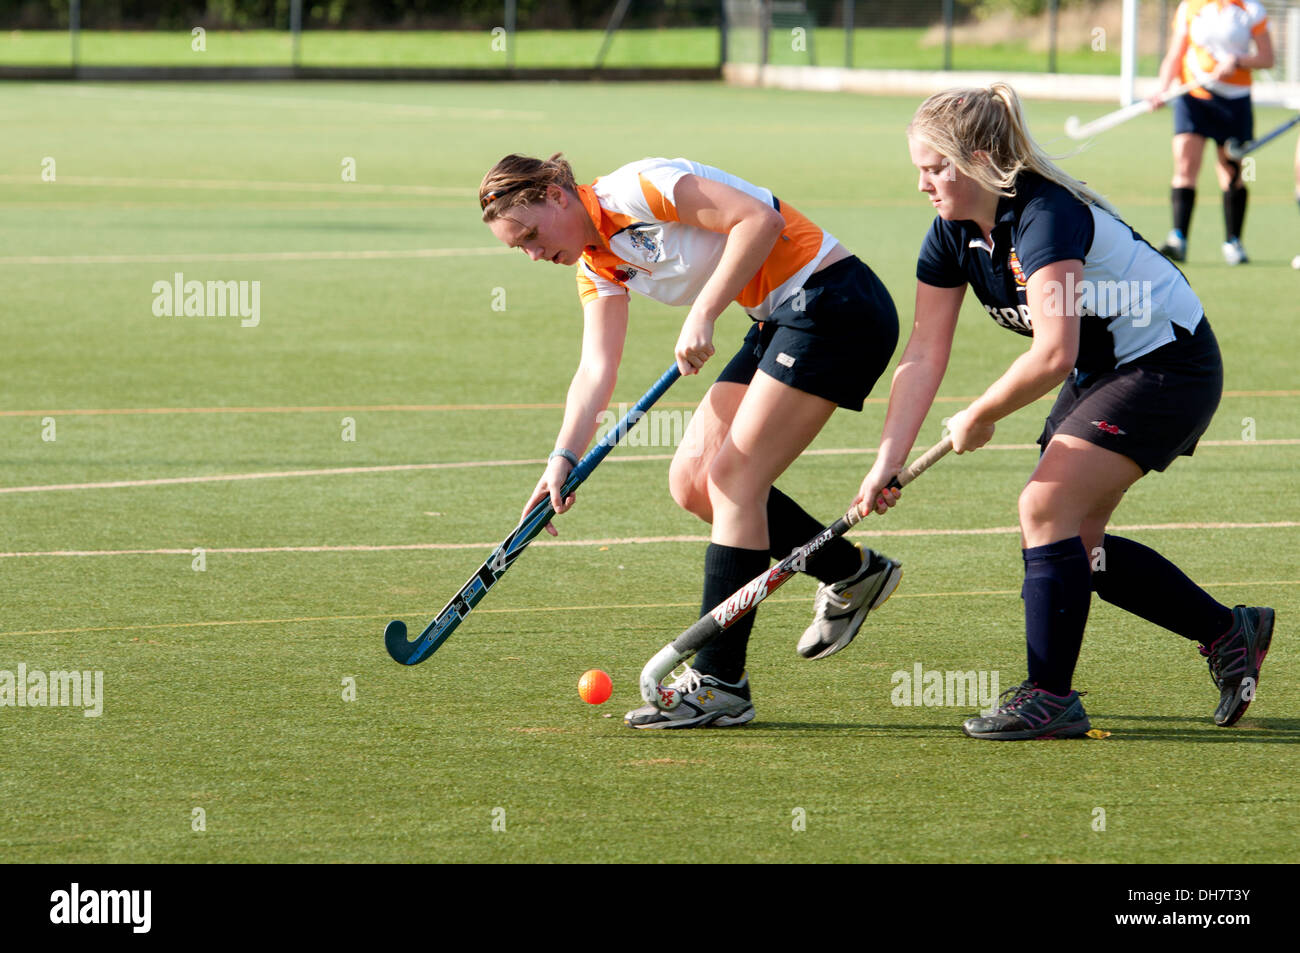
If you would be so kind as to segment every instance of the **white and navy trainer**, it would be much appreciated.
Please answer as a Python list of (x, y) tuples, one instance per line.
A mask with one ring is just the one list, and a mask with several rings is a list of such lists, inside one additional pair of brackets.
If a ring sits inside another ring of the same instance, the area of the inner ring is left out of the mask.
[(899, 584), (902, 574), (901, 564), (872, 550), (860, 548), (863, 560), (861, 569), (853, 576), (832, 584), (820, 584), (815, 597), (814, 619), (797, 644), (797, 652), (806, 659), (821, 659), (834, 654), (848, 645), (855, 637), (870, 611), (883, 605)]
[(645, 729), (663, 729), (705, 727), (726, 727), (744, 724), (752, 720), (756, 714), (751, 700), (747, 675), (743, 675), (739, 684), (729, 684), (684, 665), (684, 671), (670, 682), (667, 687), (676, 691), (679, 701), (672, 710), (664, 711), (653, 705), (646, 705), (627, 713), (624, 720), (629, 727)]

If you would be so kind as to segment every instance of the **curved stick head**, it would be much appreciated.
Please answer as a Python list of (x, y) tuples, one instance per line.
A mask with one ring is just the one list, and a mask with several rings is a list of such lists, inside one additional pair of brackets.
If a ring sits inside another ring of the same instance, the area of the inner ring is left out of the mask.
[(643, 668), (639, 681), (639, 691), (644, 702), (665, 711), (674, 709), (680, 702), (680, 694), (676, 689), (664, 687), (661, 681), (689, 655), (679, 652), (671, 643), (659, 651)]
[(404, 622), (397, 620), (393, 620), (386, 626), (384, 635), (386, 647), (391, 657), (402, 664), (411, 664), (409, 660), (414, 651), (414, 643), (408, 640), (407, 628)]
[(1075, 139), (1082, 138), (1081, 129), (1082, 131), (1082, 124), (1077, 116), (1069, 116), (1065, 123), (1065, 132), (1068, 137)]
[(1235, 161), (1241, 159), (1243, 155), (1240, 142), (1235, 138), (1230, 138), (1225, 145), (1225, 152), (1230, 159)]

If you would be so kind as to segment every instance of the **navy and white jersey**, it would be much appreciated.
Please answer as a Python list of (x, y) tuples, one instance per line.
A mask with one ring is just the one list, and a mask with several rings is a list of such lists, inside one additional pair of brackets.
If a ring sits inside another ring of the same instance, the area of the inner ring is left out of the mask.
[(1080, 346), (1076, 366), (1081, 373), (1103, 372), (1135, 360), (1175, 340), (1174, 324), (1194, 332), (1203, 315), (1203, 306), (1180, 271), (1119, 218), (1100, 208), (1084, 203), (1065, 188), (1027, 170), (1017, 176), (1014, 197), (999, 199), (990, 248), (975, 222), (935, 220), (922, 245), (915, 273), (919, 281), (938, 287), (958, 287), (969, 283), (981, 304), (999, 325), (1032, 337), (1032, 319), (1026, 296), (1028, 278), (1040, 268), (1066, 259), (1083, 261), (1083, 277), (1077, 288), (1067, 281), (1055, 292), (1075, 301), (1080, 321)]

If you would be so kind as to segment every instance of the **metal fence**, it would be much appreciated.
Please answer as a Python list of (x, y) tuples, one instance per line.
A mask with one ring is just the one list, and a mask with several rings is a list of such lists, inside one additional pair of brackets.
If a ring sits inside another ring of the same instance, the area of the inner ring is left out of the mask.
[[(622, 70), (630, 76), (677, 70), (677, 75), (712, 76), (723, 62), (923, 70), (977, 70), (1110, 74), (1119, 73), (1123, 0), (769, 0), (319, 0), (53, 0), (0, 0), (0, 74), (13, 75), (23, 67), (60, 68), (82, 76), (85, 68), (168, 67), (180, 72), (238, 68), (289, 68), (289, 75), (320, 75), (339, 68), (376, 76), (463, 74), (470, 77), (541, 76), (547, 71)], [(1278, 58), (1272, 77), (1300, 83), (1300, 0), (1265, 0)], [(1140, 0), (1137, 73), (1154, 76), (1168, 40), (1176, 0)]]

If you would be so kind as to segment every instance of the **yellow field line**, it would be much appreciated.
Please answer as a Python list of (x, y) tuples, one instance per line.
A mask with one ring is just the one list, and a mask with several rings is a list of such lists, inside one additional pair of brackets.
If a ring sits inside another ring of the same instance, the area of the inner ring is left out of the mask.
[[(0, 410), (0, 417), (87, 416), (128, 415), (256, 414), (402, 412), (463, 412), (533, 410), (561, 410), (566, 405), (558, 402), (534, 403), (405, 404), (365, 405), (283, 405), (275, 406), (98, 408), (26, 410)], [(1300, 390), (1261, 390), (1257, 391), (1223, 391), (1223, 398), (1299, 397)], [(934, 403), (972, 403), (975, 396), (949, 395), (936, 397)], [(699, 401), (660, 401), (657, 407), (695, 408)], [(866, 398), (865, 404), (884, 405), (888, 403), (888, 397)], [(1054, 395), (1047, 395), (1037, 400), (1050, 401), (1055, 399)]]
[[(392, 614), (353, 615), (162, 623), (2, 632), (4, 637), (33, 636), (214, 627), (268, 625), (290, 625), (307, 623), (376, 620), (391, 619)], [(568, 606), (535, 606), (475, 609), (475, 614), (521, 614), (547, 612), (585, 612), (598, 611), (697, 608), (699, 602), (684, 603), (613, 604)], [(1019, 589), (1011, 590), (985, 590), (915, 593), (896, 593), (891, 599), (971, 597), (1019, 595)], [(1300, 580), (1200, 583), (1206, 588), (1285, 586), (1300, 585)], [(768, 604), (783, 604), (807, 602), (803, 597), (773, 598), (764, 601)], [(421, 619), (432, 616), (435, 610), (423, 609), (404, 613), (408, 618)]]
[(133, 255), (93, 255), (0, 257), (0, 265), (135, 264), (148, 264), (210, 262), (288, 262), (301, 261), (434, 259), (471, 256), (508, 254), (511, 250), (504, 246), (471, 248), (436, 248), (389, 250), (307, 251), (239, 253), (232, 252), (212, 253), (184, 253), (180, 252)]
[[(492, 550), (498, 543), (333, 544), (263, 547), (200, 547), (206, 555), (256, 555), (290, 553), (342, 553)], [(1300, 528), (1300, 521), (1275, 521), (1271, 522), (1188, 522), (1111, 525), (1109, 530), (1124, 531), (1243, 530)], [(542, 548), (664, 544), (671, 543), (707, 543), (710, 537), (702, 535), (670, 535), (665, 536), (623, 537), (587, 539), (539, 539), (529, 545)], [(902, 538), (1007, 535), (1020, 533), (1017, 526), (957, 529), (927, 529), (921, 528), (890, 530), (880, 529), (860, 530), (847, 534), (852, 538)], [(144, 548), (140, 549), (23, 551), (0, 552), (0, 558), (72, 558), (147, 555), (191, 555), (194, 548)]]
[[(179, 485), (287, 478), (484, 468), (514, 466), (537, 466), (546, 464), (543, 458), (528, 458), (434, 463), (381, 465), (225, 474), (162, 478), (0, 487), (0, 495), (7, 494), (70, 491)], [(1228, 447), (1291, 446), (1300, 445), (1300, 438), (1250, 441), (1201, 441), (1201, 447)], [(804, 456), (856, 456), (876, 454), (878, 448), (819, 448), (804, 451)], [(620, 453), (607, 458), (611, 462), (638, 462), (665, 461), (672, 459), (672, 454), (632, 454)], [(1037, 444), (988, 444), (980, 452), (1038, 450)]]
[(43, 188), (56, 189), (60, 186), (79, 186), (228, 191), (350, 192), (364, 194), (424, 195), (454, 197), (477, 197), (477, 190), (472, 187), (460, 187), (349, 182), (344, 183), (204, 179), (179, 179), (61, 175), (52, 183), (41, 182), (36, 175), (9, 175), (0, 175), (0, 183), (38, 185)]

